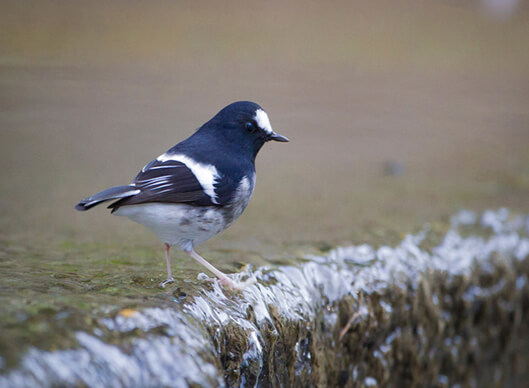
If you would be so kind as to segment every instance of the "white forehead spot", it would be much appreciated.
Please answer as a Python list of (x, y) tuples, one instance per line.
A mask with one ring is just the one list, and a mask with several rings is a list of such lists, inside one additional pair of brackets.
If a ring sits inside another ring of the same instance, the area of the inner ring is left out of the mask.
[(264, 110), (260, 109), (259, 108), (256, 112), (255, 116), (255, 120), (258, 126), (266, 132), (266, 133), (271, 134), (273, 133), (272, 127), (268, 116)]
[(187, 156), (180, 154), (164, 153), (156, 159), (161, 162), (171, 161), (177, 161), (182, 163), (188, 167), (195, 176), (204, 190), (204, 191), (211, 199), (213, 203), (218, 204), (217, 200), (217, 196), (215, 192), (215, 185), (220, 176), (215, 166), (207, 164), (200, 163)]

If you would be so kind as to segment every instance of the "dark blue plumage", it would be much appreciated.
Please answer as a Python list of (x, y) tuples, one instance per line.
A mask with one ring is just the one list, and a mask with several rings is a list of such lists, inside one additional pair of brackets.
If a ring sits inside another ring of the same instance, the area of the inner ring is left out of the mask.
[(268, 116), (260, 106), (252, 102), (242, 101), (228, 105), (202, 126), (191, 136), (146, 165), (137, 175), (129, 185), (110, 188), (83, 200), (76, 206), (76, 210), (86, 210), (102, 202), (116, 200), (109, 206), (114, 214), (128, 217), (154, 231), (165, 244), (168, 273), (168, 280), (163, 285), (173, 281), (169, 261), (169, 246), (178, 246), (217, 275), (222, 283), (234, 288), (244, 287), (234, 283), (195, 252), (194, 247), (217, 234), (231, 225), (245, 209), (252, 195), (255, 184), (255, 158), (264, 143), (271, 140), (285, 142), (289, 140), (273, 131)]

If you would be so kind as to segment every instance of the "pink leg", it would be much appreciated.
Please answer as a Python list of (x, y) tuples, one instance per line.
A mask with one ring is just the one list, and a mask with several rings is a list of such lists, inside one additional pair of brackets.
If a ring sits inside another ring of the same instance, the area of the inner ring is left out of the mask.
[(169, 244), (165, 243), (164, 244), (166, 261), (168, 277), (168, 279), (164, 281), (159, 284), (159, 287), (164, 288), (167, 284), (172, 283), (174, 282), (174, 278), (172, 276), (169, 252), (170, 248)]
[(203, 265), (213, 273), (220, 279), (221, 284), (231, 289), (236, 289), (241, 290), (255, 283), (255, 279), (249, 279), (242, 283), (237, 283), (228, 278), (225, 274), (216, 268), (203, 258), (197, 253), (193, 250), (186, 252), (190, 256), (198, 262)]

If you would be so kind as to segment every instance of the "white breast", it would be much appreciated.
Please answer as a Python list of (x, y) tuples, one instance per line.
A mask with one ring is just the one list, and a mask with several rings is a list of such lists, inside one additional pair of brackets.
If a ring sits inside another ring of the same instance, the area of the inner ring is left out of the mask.
[(255, 172), (250, 178), (246, 177), (247, 176), (243, 177), (235, 193), (230, 205), (225, 208), (225, 212), (227, 224), (227, 227), (231, 225), (243, 212), (246, 208), (252, 196), (255, 187), (256, 177)]

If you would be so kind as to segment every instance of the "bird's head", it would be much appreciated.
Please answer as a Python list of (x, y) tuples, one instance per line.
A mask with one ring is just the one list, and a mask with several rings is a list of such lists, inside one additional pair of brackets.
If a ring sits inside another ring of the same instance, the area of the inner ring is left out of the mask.
[(288, 142), (289, 139), (275, 132), (272, 128), (268, 115), (258, 104), (247, 101), (239, 101), (228, 105), (215, 115), (209, 122), (203, 126), (210, 131), (214, 131), (217, 136), (241, 151), (248, 151), (254, 158), (265, 142), (271, 141)]

